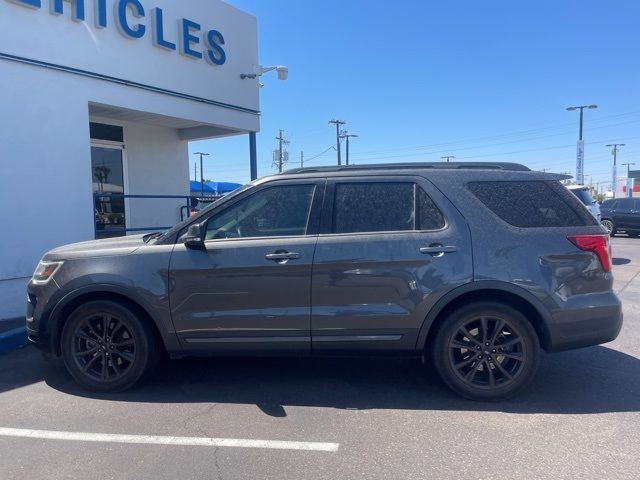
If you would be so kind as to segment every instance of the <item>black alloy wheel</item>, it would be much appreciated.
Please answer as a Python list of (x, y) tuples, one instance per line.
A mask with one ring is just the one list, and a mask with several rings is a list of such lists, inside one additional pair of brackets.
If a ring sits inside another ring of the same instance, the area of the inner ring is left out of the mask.
[(132, 367), (135, 360), (136, 344), (131, 328), (124, 319), (107, 312), (102, 312), (92, 316), (85, 317), (75, 329), (72, 347), (73, 358), (79, 368), (88, 376), (95, 380), (103, 382), (113, 381), (123, 377)]
[(540, 348), (537, 334), (528, 319), (519, 311), (505, 304), (487, 301), (467, 304), (451, 313), (439, 326), (431, 346), (433, 362), (440, 376), (449, 387), (466, 398), (477, 400), (498, 400), (510, 397), (525, 387), (533, 378), (537, 369)]
[(148, 324), (140, 318), (136, 312), (125, 305), (113, 301), (99, 300), (89, 302), (78, 307), (70, 316), (64, 326), (61, 338), (61, 347), (63, 359), (67, 370), (81, 386), (90, 390), (106, 392), (115, 392), (128, 389), (140, 380), (144, 374), (150, 371), (159, 358), (159, 342)]

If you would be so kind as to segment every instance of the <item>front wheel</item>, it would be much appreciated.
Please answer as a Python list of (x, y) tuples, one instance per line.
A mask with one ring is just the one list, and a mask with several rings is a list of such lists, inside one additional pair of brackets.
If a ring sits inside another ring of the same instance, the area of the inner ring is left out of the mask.
[(524, 388), (533, 378), (538, 366), (540, 349), (537, 334), (528, 320), (518, 311), (509, 306), (494, 302), (478, 302), (466, 305), (450, 314), (439, 327), (431, 347), (434, 365), (445, 384), (464, 397), (475, 400), (498, 400), (511, 397)]
[(63, 359), (66, 367), (77, 383), (90, 390), (105, 392), (114, 392), (126, 390), (139, 381), (146, 372), (150, 370), (158, 357), (158, 346), (152, 333), (146, 323), (142, 321), (136, 313), (124, 305), (116, 302), (99, 300), (86, 303), (77, 308), (71, 315), (64, 326), (61, 338), (61, 347)]

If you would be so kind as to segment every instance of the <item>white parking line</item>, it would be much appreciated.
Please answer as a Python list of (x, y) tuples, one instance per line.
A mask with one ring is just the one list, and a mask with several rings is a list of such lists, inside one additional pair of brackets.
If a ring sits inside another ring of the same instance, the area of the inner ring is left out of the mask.
[(0, 427), (0, 436), (54, 440), (140, 444), (170, 445), (179, 446), (196, 446), (250, 448), (286, 450), (297, 450), (327, 452), (337, 452), (339, 447), (338, 443), (261, 440), (220, 438), (163, 436), (93, 433), (56, 431), (7, 428)]

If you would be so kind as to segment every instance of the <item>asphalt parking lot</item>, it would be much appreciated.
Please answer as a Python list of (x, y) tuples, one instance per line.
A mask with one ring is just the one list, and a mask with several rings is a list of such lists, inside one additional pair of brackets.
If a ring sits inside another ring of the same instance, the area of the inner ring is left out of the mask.
[(637, 479), (640, 469), (640, 240), (621, 236), (613, 239), (615, 288), (624, 302), (625, 323), (619, 338), (611, 344), (545, 356), (533, 386), (516, 400), (498, 403), (478, 403), (461, 400), (449, 392), (418, 361), (395, 359), (325, 359), (279, 360), (190, 359), (166, 363), (149, 381), (132, 391), (116, 395), (91, 394), (78, 388), (57, 362), (46, 361), (31, 347), (0, 356), (0, 479), (32, 478), (135, 479), (201, 478), (206, 479), (327, 479), (496, 478), (557, 479), (582, 478)]

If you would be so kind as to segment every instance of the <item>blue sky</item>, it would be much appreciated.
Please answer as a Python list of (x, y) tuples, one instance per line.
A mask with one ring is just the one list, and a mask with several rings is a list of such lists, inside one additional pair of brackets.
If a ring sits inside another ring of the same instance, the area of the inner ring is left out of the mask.
[[(286, 64), (290, 70), (289, 80), (281, 83), (274, 74), (263, 77), (261, 131), (258, 135), (259, 176), (272, 173), (271, 156), (280, 127), (291, 142), (289, 147), (291, 166), (297, 166), (301, 150), (310, 159), (335, 144), (335, 128), (327, 123), (332, 118), (347, 120), (346, 130), (360, 136), (351, 142), (352, 163), (411, 161), (438, 161), (444, 154), (470, 161), (513, 161), (527, 164), (530, 168), (574, 173), (579, 113), (564, 111), (571, 104), (599, 104), (598, 110), (585, 111), (585, 178), (594, 182), (610, 181), (612, 161), (606, 143), (619, 142), (628, 144), (619, 154), (619, 163), (635, 161), (640, 169), (640, 3), (636, 0), (493, 0), (376, 2), (363, 0), (233, 0), (229, 3), (258, 17), (261, 64)], [(247, 137), (192, 143), (191, 151), (205, 150), (213, 155), (206, 160), (205, 176), (218, 180), (246, 182), (249, 178)], [(308, 165), (336, 164), (334, 149), (312, 160)]]

